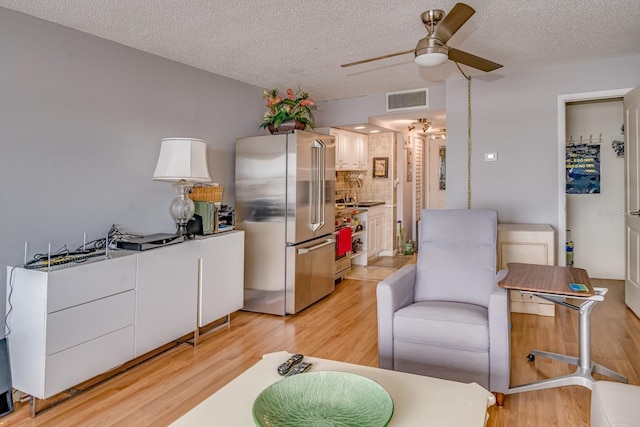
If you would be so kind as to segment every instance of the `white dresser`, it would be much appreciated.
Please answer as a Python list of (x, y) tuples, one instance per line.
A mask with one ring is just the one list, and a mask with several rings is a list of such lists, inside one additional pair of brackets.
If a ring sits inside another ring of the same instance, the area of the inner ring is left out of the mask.
[[(555, 233), (550, 224), (528, 224), (500, 223), (498, 227), (498, 237), (497, 241), (498, 251), (498, 269), (506, 269), (509, 262), (549, 265), (555, 265)], [(510, 291), (511, 312), (534, 314), (546, 316), (555, 316), (555, 303), (528, 295), (522, 295), (519, 291)]]
[(242, 308), (244, 283), (244, 231), (231, 231), (143, 252), (121, 251), (110, 252), (110, 257), (46, 271), (7, 267), (7, 329), (13, 387), (36, 398), (45, 399), (194, 331), (207, 324)]

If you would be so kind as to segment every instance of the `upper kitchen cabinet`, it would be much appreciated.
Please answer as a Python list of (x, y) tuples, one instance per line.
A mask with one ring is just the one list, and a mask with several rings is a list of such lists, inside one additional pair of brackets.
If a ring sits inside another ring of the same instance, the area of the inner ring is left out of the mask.
[(368, 136), (360, 133), (334, 128), (320, 128), (315, 131), (322, 133), (328, 133), (335, 137), (336, 145), (335, 157), (336, 163), (336, 171), (355, 171), (368, 169)]
[(368, 162), (368, 136), (363, 134), (357, 133), (351, 133), (351, 139), (349, 147), (352, 151), (346, 158), (351, 159), (352, 163), (352, 168), (349, 170), (367, 170)]

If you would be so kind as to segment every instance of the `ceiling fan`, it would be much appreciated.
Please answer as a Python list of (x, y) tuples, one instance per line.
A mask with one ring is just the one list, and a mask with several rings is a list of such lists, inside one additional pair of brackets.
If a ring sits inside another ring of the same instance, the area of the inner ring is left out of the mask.
[(421, 18), (428, 32), (427, 36), (419, 41), (415, 49), (376, 57), (344, 64), (340, 67), (348, 67), (387, 58), (411, 53), (415, 53), (415, 61), (418, 65), (430, 67), (441, 65), (449, 59), (456, 63), (463, 64), (487, 72), (500, 68), (502, 65), (457, 49), (447, 46), (448, 41), (476, 11), (465, 3), (457, 3), (447, 15), (443, 10), (437, 9), (429, 10), (421, 14)]

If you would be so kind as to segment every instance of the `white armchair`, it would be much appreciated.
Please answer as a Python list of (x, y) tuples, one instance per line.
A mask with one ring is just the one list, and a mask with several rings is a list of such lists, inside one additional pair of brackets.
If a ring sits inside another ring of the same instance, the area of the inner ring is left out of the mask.
[(498, 405), (502, 406), (505, 393), (509, 390), (510, 370), (509, 301), (507, 291), (496, 284), (505, 274), (496, 274), (497, 212), (485, 210), (424, 210), (422, 216), (417, 264), (406, 265), (377, 285), (379, 364), (380, 368), (390, 369), (463, 382), (475, 382), (496, 394)]

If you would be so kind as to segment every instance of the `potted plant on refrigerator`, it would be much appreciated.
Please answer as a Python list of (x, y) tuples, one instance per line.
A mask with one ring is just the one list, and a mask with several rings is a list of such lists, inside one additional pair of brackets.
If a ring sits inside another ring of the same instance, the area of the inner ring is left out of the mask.
[(299, 88), (295, 94), (291, 89), (287, 89), (287, 97), (281, 97), (278, 89), (273, 89), (269, 91), (264, 91), (263, 96), (266, 100), (267, 111), (265, 113), (260, 128), (267, 128), (272, 134), (292, 131), (296, 129), (304, 130), (308, 126), (313, 129), (315, 125), (312, 111), (316, 108), (314, 100), (310, 97), (308, 93), (303, 91)]

